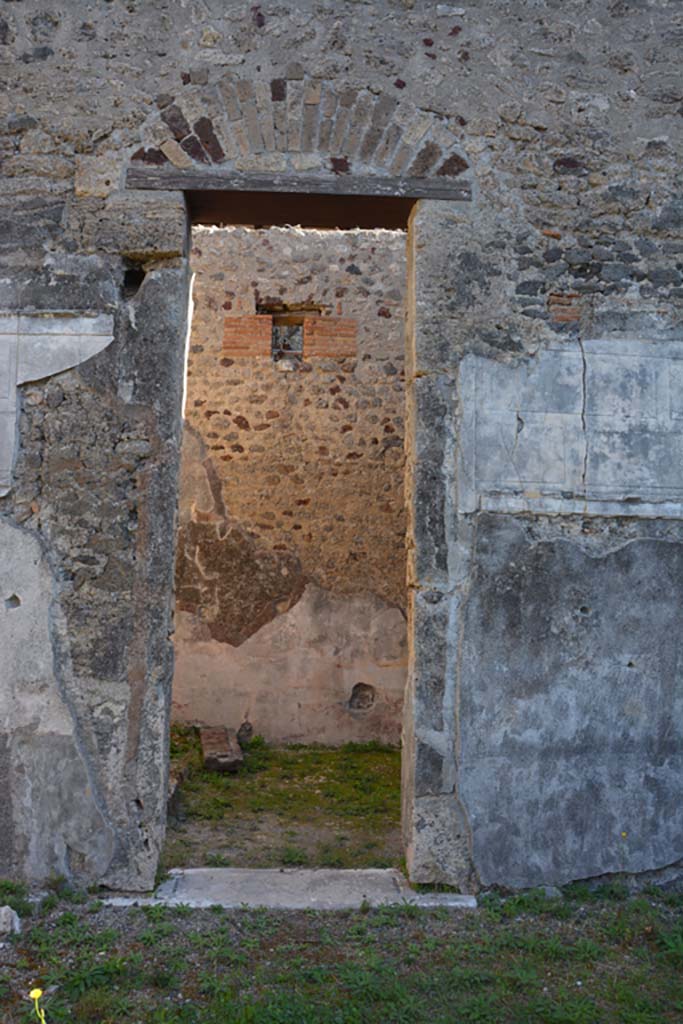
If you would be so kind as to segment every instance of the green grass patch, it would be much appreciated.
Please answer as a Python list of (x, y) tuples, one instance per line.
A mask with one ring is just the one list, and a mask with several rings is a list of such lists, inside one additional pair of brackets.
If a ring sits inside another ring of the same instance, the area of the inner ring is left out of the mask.
[(264, 866), (377, 867), (398, 865), (401, 859), (400, 836), (400, 751), (376, 743), (352, 744), (339, 748), (309, 746), (271, 747), (260, 737), (254, 737), (245, 750), (244, 766), (235, 775), (204, 771), (197, 730), (176, 725), (172, 729), (171, 752), (174, 766), (183, 768), (184, 778), (180, 787), (180, 820), (170, 824), (163, 862), (164, 868), (202, 864), (209, 866)]
[(652, 895), (619, 901), (595, 899), (568, 918), (540, 913), (536, 893), (513, 905), (515, 913), (428, 911), (406, 905), (334, 914), (151, 907), (120, 909), (73, 904), (66, 899), (40, 919), (34, 917), (14, 943), (15, 964), (0, 975), (3, 1024), (29, 1024), (31, 1009), (25, 994), (36, 984), (48, 992), (44, 1001), (48, 1024), (249, 1024), (401, 1024), (452, 1024), (456, 1022), (520, 1024), (675, 1024), (683, 1012), (683, 913)]

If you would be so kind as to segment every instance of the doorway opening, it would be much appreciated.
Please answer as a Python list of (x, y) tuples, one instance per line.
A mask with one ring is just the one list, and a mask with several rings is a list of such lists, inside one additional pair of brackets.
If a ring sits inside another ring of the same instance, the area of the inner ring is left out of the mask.
[(403, 856), (400, 827), (400, 738), (407, 665), (406, 509), (404, 492), (406, 224), (409, 201), (399, 200), (389, 228), (366, 227), (368, 214), (337, 201), (337, 217), (320, 208), (320, 197), (297, 197), (295, 210), (280, 202), (279, 220), (297, 214), (298, 227), (273, 224), (273, 205), (244, 203), (242, 213), (196, 202), (192, 242), (192, 319), (188, 344), (177, 544), (175, 670), (173, 690), (171, 756), (174, 788), (163, 866), (398, 866)]

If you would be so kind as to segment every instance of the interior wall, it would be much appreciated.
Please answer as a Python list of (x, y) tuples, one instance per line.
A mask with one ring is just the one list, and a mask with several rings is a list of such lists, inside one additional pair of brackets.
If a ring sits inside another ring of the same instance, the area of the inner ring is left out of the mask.
[[(398, 744), (406, 672), (404, 450), (404, 334), (405, 232), (195, 228), (193, 234), (194, 308), (188, 358), (176, 582), (177, 593), (173, 716), (178, 720), (237, 726), (245, 719), (270, 741), (339, 743), (374, 739)], [(332, 346), (332, 355), (274, 362), (269, 355), (238, 356), (224, 346), (224, 324), (277, 302), (320, 304), (322, 314), (353, 320), (357, 333), (357, 354)]]

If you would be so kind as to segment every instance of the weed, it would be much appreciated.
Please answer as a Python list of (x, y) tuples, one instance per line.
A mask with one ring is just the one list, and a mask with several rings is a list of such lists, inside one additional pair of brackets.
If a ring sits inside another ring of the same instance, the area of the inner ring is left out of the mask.
[(158, 922), (166, 920), (169, 915), (169, 911), (167, 907), (161, 904), (151, 904), (141, 908), (145, 917), (150, 921)]
[(76, 904), (80, 904), (87, 901), (87, 897), (86, 893), (80, 890), (73, 888), (65, 877), (61, 875), (57, 875), (50, 878), (47, 885), (51, 891), (59, 900)]
[(40, 912), (44, 914), (48, 913), (54, 909), (59, 905), (59, 897), (54, 893), (52, 893), (42, 899), (40, 906)]
[[(122, 1007), (114, 992), (108, 987), (92, 987), (77, 998), (74, 1004), (74, 1019), (85, 1024), (100, 1024), (104, 1020), (114, 1020), (121, 1013)], [(51, 1017), (55, 1016), (51, 1012)]]
[(308, 854), (302, 849), (292, 846), (286, 846), (281, 849), (280, 856), (282, 864), (289, 866), (306, 866), (309, 862)]
[(127, 961), (125, 957), (120, 956), (108, 959), (85, 961), (73, 970), (64, 975), (60, 973), (58, 977), (66, 993), (72, 997), (80, 997), (87, 991), (94, 988), (99, 988), (110, 983), (124, 974), (127, 968)]
[(227, 867), (231, 866), (232, 862), (230, 858), (218, 853), (208, 853), (204, 859), (206, 866), (213, 867)]
[(683, 922), (679, 921), (675, 926), (669, 929), (660, 929), (657, 935), (657, 942), (665, 957), (672, 963), (683, 968)]
[(484, 894), (480, 901), (489, 916), (496, 920), (516, 917), (522, 915), (545, 915), (560, 919), (565, 919), (571, 916), (573, 912), (571, 906), (562, 898), (550, 897), (546, 895), (543, 889), (534, 889), (515, 894), (505, 898), (495, 891)]
[(0, 905), (9, 905), (21, 917), (29, 917), (32, 913), (32, 906), (28, 899), (28, 891), (25, 885), (6, 879), (0, 879)]
[(605, 949), (591, 938), (583, 937), (578, 939), (571, 949), (571, 958), (577, 961), (590, 963), (605, 957), (606, 953)]
[(592, 892), (593, 898), (597, 900), (616, 902), (620, 902), (626, 900), (629, 895), (628, 889), (624, 882), (617, 879), (597, 885)]

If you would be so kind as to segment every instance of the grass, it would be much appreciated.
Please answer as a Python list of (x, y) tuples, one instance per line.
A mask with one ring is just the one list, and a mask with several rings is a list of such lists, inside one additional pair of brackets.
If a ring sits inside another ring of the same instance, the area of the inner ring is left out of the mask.
[(169, 826), (162, 868), (181, 866), (253, 866), (381, 867), (400, 865), (402, 853), (400, 838), (400, 751), (375, 744), (349, 744), (341, 748), (293, 746), (276, 750), (256, 736), (246, 749), (244, 766), (235, 776), (204, 771), (196, 730), (175, 725), (172, 732), (171, 755), (174, 765), (183, 767), (185, 776), (180, 788), (180, 818)]
[(28, 892), (25, 886), (19, 883), (0, 879), (0, 906), (8, 905), (13, 909), (22, 917), (30, 916), (32, 912), (32, 906), (28, 899)]
[(295, 913), (152, 907), (113, 909), (94, 901), (78, 903), (57, 894), (58, 906), (36, 910), (22, 934), (3, 947), (0, 970), (0, 1003), (2, 1024), (27, 1024), (31, 1018), (27, 992), (36, 984), (48, 993), (44, 1003), (49, 1024), (134, 1024), (422, 1024), (665, 1024), (683, 1019), (683, 909), (679, 899), (650, 893), (633, 898), (610, 894), (571, 892), (550, 901), (539, 892), (485, 899), (477, 912), (424, 911), (409, 905), (342, 913)]

